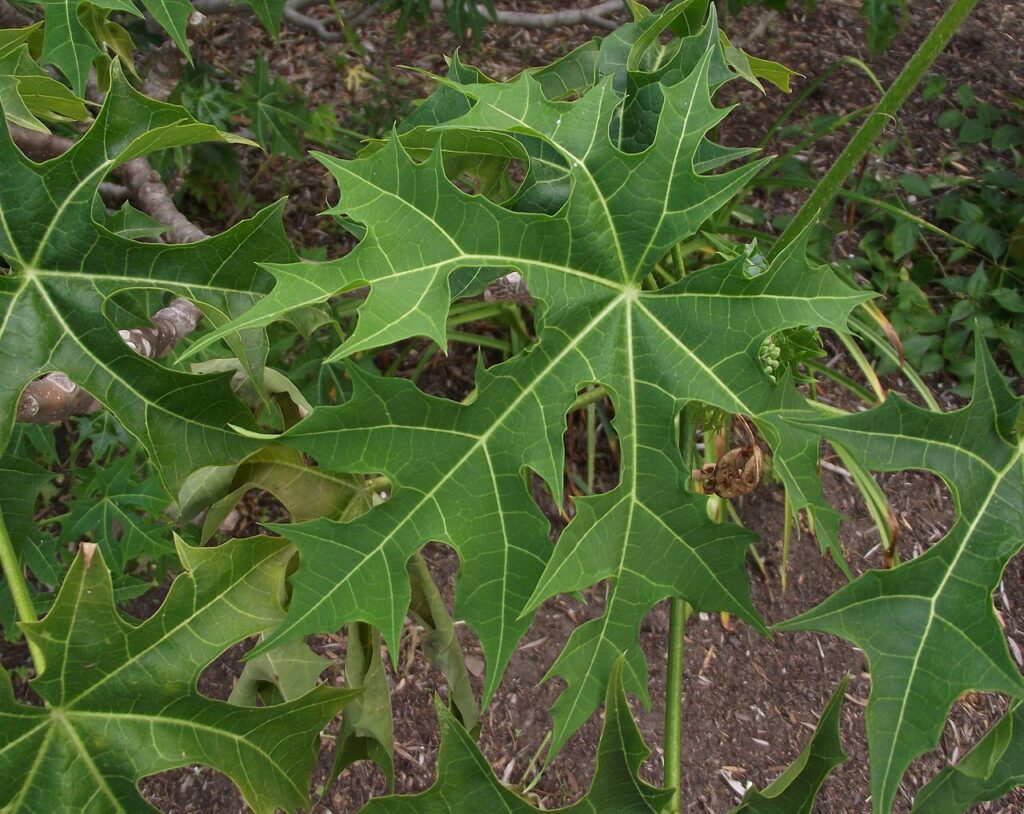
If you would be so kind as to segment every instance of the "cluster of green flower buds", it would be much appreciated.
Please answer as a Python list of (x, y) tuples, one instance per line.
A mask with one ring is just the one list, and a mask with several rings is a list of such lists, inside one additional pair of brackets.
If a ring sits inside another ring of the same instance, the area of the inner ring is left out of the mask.
[(781, 348), (775, 343), (774, 336), (769, 335), (764, 341), (760, 347), (759, 352), (759, 360), (764, 371), (773, 382), (776, 381), (780, 366)]

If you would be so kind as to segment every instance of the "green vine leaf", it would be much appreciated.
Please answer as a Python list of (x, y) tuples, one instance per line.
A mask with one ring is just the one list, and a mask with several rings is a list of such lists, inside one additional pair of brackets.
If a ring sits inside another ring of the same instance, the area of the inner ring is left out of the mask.
[(281, 616), (279, 598), (292, 549), (279, 539), (249, 538), (214, 548), (190, 548), (180, 543), (178, 553), (187, 570), (174, 581), (164, 604), (152, 618), (138, 625), (127, 623), (115, 608), (110, 575), (98, 551), (90, 562), (79, 553), (49, 614), (41, 621), (21, 625), (27, 637), (40, 651), (46, 664), (31, 686), (44, 702), (42, 707), (24, 705), (14, 700), (7, 674), (0, 681), (0, 809), (62, 812), (152, 810), (134, 784), (142, 776), (195, 762), (211, 766), (230, 776), (254, 810), (271, 814), (279, 807), (290, 811), (308, 804), (308, 782), (315, 764), (314, 736), (355, 693), (321, 687), (289, 703), (257, 709), (238, 707), (203, 696), (195, 689), (200, 672), (232, 644), (271, 627)]
[[(453, 811), (501, 811), (513, 814), (528, 814), (540, 810), (519, 794), (500, 782), (470, 736), (439, 700), (436, 707), (441, 729), (441, 744), (438, 760), (438, 781), (427, 791), (417, 795), (381, 797), (372, 801), (362, 810), (368, 814), (447, 814)], [(633, 719), (622, 682), (622, 666), (620, 662), (613, 668), (605, 699), (605, 722), (598, 748), (597, 763), (591, 790), (583, 799), (571, 806), (556, 810), (565, 814), (578, 814), (604, 812), (660, 812), (672, 796), (672, 791), (652, 787), (638, 778), (639, 767), (649, 753)]]
[(100, 401), (144, 446), (170, 493), (196, 468), (239, 458), (258, 445), (230, 431), (228, 424), (251, 426), (250, 414), (228, 389), (228, 376), (199, 376), (176, 371), (135, 354), (119, 337), (115, 326), (104, 315), (109, 298), (126, 290), (170, 292), (193, 300), (216, 325), (242, 312), (268, 287), (269, 280), (256, 263), (296, 257), (280, 225), (281, 204), (273, 205), (224, 233), (195, 244), (168, 246), (119, 238), (93, 218), (99, 183), (120, 164), (156, 150), (204, 141), (240, 141), (192, 118), (183, 108), (150, 100), (133, 90), (115, 66), (110, 91), (94, 125), (66, 154), (41, 164), (30, 161), (16, 148), (5, 128), (0, 135), (0, 252), (10, 269), (0, 277), (0, 441), (5, 447), (21, 391), (30, 380), (51, 370), (62, 370)]
[(957, 765), (946, 767), (919, 792), (915, 798), (912, 814), (961, 814), (979, 803), (998, 799), (1014, 789), (1024, 785), (1024, 701), (1015, 701), (1007, 712), (985, 736)]
[(837, 687), (822, 713), (810, 742), (786, 771), (763, 790), (750, 789), (739, 806), (729, 814), (810, 814), (821, 786), (831, 771), (849, 759), (842, 747), (840, 729), (842, 706), (849, 679), (846, 675)]
[[(252, 328), (353, 286), (372, 285), (355, 331), (336, 353), (342, 356), (421, 333), (444, 343), (450, 275), (461, 271), (517, 269), (543, 308), (536, 347), (479, 375), (476, 398), (467, 406), (430, 398), (405, 381), (370, 380), (353, 369), (354, 395), (344, 406), (323, 408), (279, 438), (335, 472), (384, 472), (396, 487), (386, 503), (350, 524), (316, 521), (274, 528), (297, 544), (301, 557), (288, 618), (264, 645), (359, 620), (379, 627), (391, 644), (397, 641), (410, 599), (404, 564), (432, 539), (454, 546), (462, 560), (454, 612), (478, 633), (488, 662), (483, 702), (488, 702), (535, 607), (556, 593), (577, 591), (609, 577), (613, 585), (605, 615), (577, 630), (554, 669), (570, 685), (555, 707), (555, 750), (598, 708), (615, 662), (627, 652), (626, 688), (646, 701), (646, 665), (636, 644), (640, 620), (663, 597), (681, 596), (700, 609), (732, 611), (763, 630), (750, 600), (743, 555), (751, 535), (709, 523), (701, 496), (688, 495), (674, 424), (683, 403), (694, 399), (752, 417), (775, 449), (776, 469), (792, 490), (796, 506), (824, 505), (816, 469), (819, 435), (792, 422), (808, 410), (789, 379), (778, 384), (765, 374), (757, 353), (766, 335), (807, 324), (844, 329), (849, 311), (866, 298), (825, 269), (808, 269), (801, 242), (794, 244), (760, 275), (747, 275), (741, 258), (709, 268), (655, 292), (641, 282), (676, 242), (689, 237), (758, 170), (760, 162), (725, 170), (721, 156), (704, 164), (699, 156), (715, 153), (705, 134), (727, 114), (711, 104), (709, 71), (721, 49), (712, 19), (691, 70), (646, 95), (629, 121), (656, 121), (650, 146), (627, 153), (611, 137), (624, 100), (611, 74), (573, 102), (551, 101), (530, 73), (504, 84), (478, 81), (451, 85), (472, 103), (468, 111), (432, 130), (438, 139), (457, 134), (531, 140), (529, 171), (557, 165), (566, 178), (562, 204), (553, 212), (522, 211), (462, 192), (446, 177), (440, 148), (418, 164), (397, 138), (356, 162), (321, 158), (340, 182), (338, 210), (367, 228), (355, 251), (337, 261), (270, 266), (278, 282), (273, 292), (231, 326)], [(609, 494), (577, 501), (577, 513), (551, 557), (547, 523), (523, 482), (525, 468), (537, 473), (561, 502), (564, 416), (581, 387), (600, 382), (611, 392), (622, 455), (621, 484)], [(381, 587), (368, 597), (365, 584)]]
[(866, 713), (875, 811), (888, 812), (904, 772), (913, 759), (936, 745), (952, 703), (966, 690), (1003, 692), (1024, 699), (1024, 681), (1009, 652), (1004, 634), (995, 615), (991, 596), (1009, 559), (1024, 546), (1024, 441), (1013, 430), (1022, 404), (1007, 388), (988, 351), (978, 342), (976, 349), (979, 365), (970, 406), (951, 413), (931, 413), (893, 395), (879, 408), (859, 414), (815, 422), (814, 427), (846, 448), (864, 465), (877, 470), (925, 469), (942, 477), (952, 492), (959, 514), (948, 535), (923, 555), (892, 570), (868, 572), (808, 612), (776, 625), (777, 630), (819, 630), (844, 637), (863, 649), (871, 664), (872, 688)]

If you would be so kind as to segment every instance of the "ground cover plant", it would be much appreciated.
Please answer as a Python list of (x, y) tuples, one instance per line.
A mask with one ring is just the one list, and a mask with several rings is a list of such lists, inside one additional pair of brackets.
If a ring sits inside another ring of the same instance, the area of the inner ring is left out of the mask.
[[(870, 293), (811, 255), (812, 224), (974, 4), (956, 1), (805, 206), (771, 245), (737, 242), (727, 216), (769, 160), (715, 143), (713, 131), (729, 112), (713, 101), (728, 82), (789, 84), (788, 70), (729, 46), (706, 2), (683, 0), (655, 13), (633, 5), (631, 22), (545, 66), (497, 83), (454, 56), (431, 97), (354, 159), (317, 156), (337, 181), (339, 200), (328, 214), (356, 243), (344, 257), (301, 259), (284, 235), (278, 203), (210, 238), (182, 218), (145, 159), (153, 151), (244, 142), (169, 102), (161, 58), (176, 65), (177, 48), (156, 50), (140, 93), (117, 21), (86, 5), (76, 19), (103, 54), (68, 59), (52, 19), (4, 32), (8, 76), (0, 101), (13, 128), (0, 136), (1, 360), (4, 439), (0, 493), (5, 638), (25, 637), (31, 666), (0, 681), (0, 806), (12, 810), (143, 810), (138, 779), (179, 765), (206, 764), (229, 776), (255, 811), (305, 808), (321, 731), (341, 712), (329, 777), (364, 759), (394, 774), (387, 661), (397, 662), (407, 614), (422, 623), (425, 650), (447, 679), (436, 701), (442, 739), (436, 784), (420, 796), (384, 795), (367, 810), (533, 809), (529, 791), (498, 780), (473, 742), (480, 720), (540, 604), (606, 584), (603, 613), (575, 628), (548, 674), (564, 682), (538, 762), (543, 766), (603, 704), (604, 722), (592, 787), (570, 809), (678, 811), (683, 626), (691, 612), (726, 612), (765, 636), (813, 629), (848, 638), (865, 652), (873, 682), (867, 712), (874, 811), (890, 811), (907, 766), (936, 744), (952, 704), (969, 689), (1021, 698), (1024, 685), (991, 602), (1007, 561), (1020, 550), (1024, 500), (1020, 406), (977, 328), (969, 405), (947, 413), (891, 395), (872, 409), (843, 411), (815, 399), (820, 329), (847, 337), (856, 320), (875, 317)], [(768, 628), (751, 603), (746, 557), (755, 535), (725, 519), (729, 502), (774, 477), (785, 486), (787, 522), (803, 517), (838, 568), (848, 570), (818, 472), (822, 439), (834, 445), (854, 472), (926, 469), (946, 481), (957, 515), (946, 537), (915, 559), (889, 545), (888, 569), (864, 573), (812, 610)], [(916, 811), (958, 811), (1006, 793), (1021, 781), (1018, 702), (967, 758), (939, 774), (914, 803)], [(827, 773), (844, 760), (838, 726), (846, 682), (839, 684), (800, 758), (770, 786), (749, 790), (736, 811), (809, 811)], [(637, 636), (649, 609), (670, 599), (663, 779), (657, 788), (637, 775), (646, 752), (627, 699), (649, 702), (647, 667)], [(471, 395), (460, 401), (429, 396), (416, 387), (420, 338), (439, 348), (466, 339), (483, 347)], [(47, 488), (54, 439), (30, 424), (100, 407), (68, 451), (62, 511), (34, 521), (37, 491)], [(295, 150), (283, 129), (310, 121), (266, 101), (292, 98), (258, 70), (250, 134), (271, 149)], [(565, 473), (566, 415), (579, 417), (593, 463), (599, 442), (617, 462), (616, 482), (597, 490), (593, 470)], [(217, 702), (197, 690), (199, 674), (234, 644), (258, 636), (230, 700)], [(211, 544), (233, 507), (254, 489), (275, 495), (262, 525), (272, 534)], [(326, 662), (305, 637), (346, 628), (345, 690), (318, 684)], [(419, 551), (431, 541), (452, 547), (461, 564), (451, 611)], [(167, 562), (180, 571), (161, 604), (140, 623), (118, 606), (158, 582)], [(485, 656), (481, 696), (475, 696), (455, 626), (471, 627)], [(173, 537), (159, 508), (169, 498), (177, 510)], [(551, 522), (566, 505), (567, 522), (553, 547)], [(91, 102), (79, 99), (91, 65), (97, 81)], [(396, 355), (386, 370), (374, 363), (382, 347)], [(851, 380), (850, 391), (867, 402), (881, 400)], [(70, 91), (39, 65), (61, 69)]]

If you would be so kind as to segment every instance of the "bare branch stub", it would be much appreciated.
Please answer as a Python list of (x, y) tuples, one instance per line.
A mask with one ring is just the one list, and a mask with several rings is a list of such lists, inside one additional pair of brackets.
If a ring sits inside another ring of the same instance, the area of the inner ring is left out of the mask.
[[(79, 387), (63, 372), (54, 372), (27, 384), (19, 401), (16, 417), (17, 422), (42, 424), (57, 422), (73, 415), (81, 415), (99, 410), (101, 405), (91, 394)], [(201, 317), (201, 312), (194, 304), (183, 298), (176, 298), (167, 306), (159, 310), (151, 319), (152, 326), (120, 330), (119, 335), (126, 344), (142, 356), (153, 359), (167, 355), (187, 335), (195, 330)]]

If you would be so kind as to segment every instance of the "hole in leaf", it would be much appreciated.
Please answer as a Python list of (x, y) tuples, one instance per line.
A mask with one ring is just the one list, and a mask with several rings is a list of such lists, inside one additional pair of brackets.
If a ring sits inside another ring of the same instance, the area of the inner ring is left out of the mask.
[(551, 524), (551, 536), (555, 541), (575, 514), (574, 498), (605, 493), (618, 486), (620, 479), (620, 452), (618, 435), (613, 426), (614, 405), (601, 386), (587, 385), (578, 392), (575, 408), (566, 414), (566, 430), (564, 435), (563, 503), (558, 505), (550, 489), (538, 475), (531, 473), (531, 490), (534, 500)]
[[(535, 342), (532, 307), (512, 300), (487, 301), (474, 298), (457, 302), (452, 306), (447, 324), (447, 343), (443, 350), (433, 341), (421, 338), (394, 344), (380, 350), (374, 358), (376, 370), (386, 376), (398, 376), (412, 381), (426, 394), (461, 402), (476, 388), (476, 373), (479, 362), (487, 369), (520, 353)], [(485, 287), (469, 279), (461, 279), (458, 273), (453, 278), (453, 290), (460, 286), (469, 293)], [(492, 269), (483, 279), (490, 280), (495, 276)]]
[(180, 811), (180, 800), (203, 799), (209, 810), (228, 811), (243, 811), (247, 808), (238, 789), (226, 775), (209, 767), (194, 764), (139, 779), (138, 786), (143, 797), (160, 811)]
[(568, 413), (566, 417), (565, 450), (565, 488), (567, 496), (602, 494), (615, 488), (619, 483), (621, 462), (618, 436), (612, 424), (615, 408), (603, 389), (589, 384), (576, 395), (579, 408)]
[[(957, 518), (950, 490), (940, 477), (923, 469), (876, 473), (858, 469), (856, 461), (840, 455), (825, 442), (821, 455), (821, 478), (826, 500), (844, 517), (840, 535), (848, 562), (855, 573), (909, 561), (923, 554), (948, 534)], [(894, 542), (895, 560), (889, 550)], [(862, 485), (857, 482), (860, 478), (867, 478)]]
[(227, 701), (246, 665), (244, 657), (257, 643), (258, 637), (252, 636), (231, 646), (216, 659), (204, 668), (199, 677), (197, 687), (199, 693), (214, 700)]

